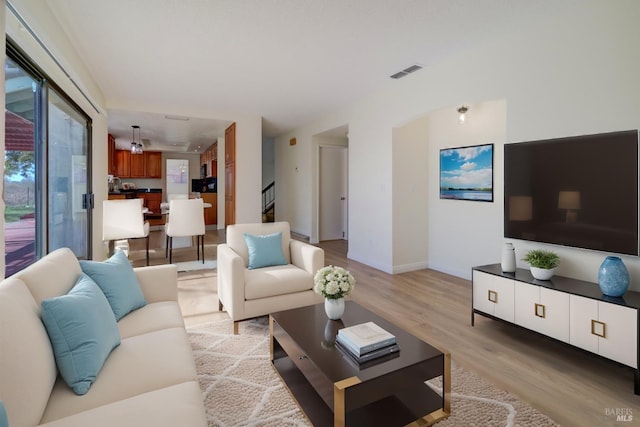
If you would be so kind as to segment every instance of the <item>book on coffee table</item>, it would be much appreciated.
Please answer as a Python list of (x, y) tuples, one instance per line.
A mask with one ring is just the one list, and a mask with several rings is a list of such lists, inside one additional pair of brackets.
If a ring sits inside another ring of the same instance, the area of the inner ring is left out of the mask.
[(345, 328), (339, 329), (336, 340), (353, 352), (358, 357), (375, 350), (395, 344), (396, 337), (373, 322), (367, 322)]
[(397, 353), (400, 349), (398, 344), (396, 343), (383, 347), (377, 349), (363, 354), (359, 356), (355, 354), (352, 350), (347, 347), (338, 339), (336, 339), (336, 346), (345, 353), (353, 360), (359, 364), (362, 364), (382, 357), (390, 354)]

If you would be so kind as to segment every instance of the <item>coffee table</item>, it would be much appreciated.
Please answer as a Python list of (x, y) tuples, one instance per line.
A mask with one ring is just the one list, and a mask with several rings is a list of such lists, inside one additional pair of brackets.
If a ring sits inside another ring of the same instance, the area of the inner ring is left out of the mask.
[[(348, 300), (342, 320), (334, 321), (328, 319), (321, 304), (274, 313), (270, 315), (270, 354), (272, 363), (298, 404), (314, 426), (381, 426), (408, 425), (421, 426), (430, 425), (450, 415), (450, 354), (439, 350), (417, 338), (354, 302)], [(396, 336), (401, 351), (359, 365), (334, 344), (337, 329), (372, 321)], [(442, 395), (438, 394), (423, 382), (443, 375)]]

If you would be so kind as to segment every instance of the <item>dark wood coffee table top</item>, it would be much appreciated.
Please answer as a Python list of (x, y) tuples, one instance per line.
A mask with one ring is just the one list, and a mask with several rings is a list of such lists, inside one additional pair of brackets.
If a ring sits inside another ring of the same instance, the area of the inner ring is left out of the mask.
[[(404, 425), (419, 419), (421, 425), (429, 424), (449, 415), (450, 367), (449, 355), (424, 342), (354, 302), (347, 301), (344, 315), (337, 321), (328, 320), (322, 304), (273, 313), (270, 317), (271, 341), (271, 358), (275, 367), (306, 414), (315, 425)], [(335, 345), (335, 339), (338, 329), (371, 321), (395, 335), (401, 351), (361, 364), (356, 362)], [(424, 381), (444, 374), (443, 395), (439, 396), (425, 385)]]

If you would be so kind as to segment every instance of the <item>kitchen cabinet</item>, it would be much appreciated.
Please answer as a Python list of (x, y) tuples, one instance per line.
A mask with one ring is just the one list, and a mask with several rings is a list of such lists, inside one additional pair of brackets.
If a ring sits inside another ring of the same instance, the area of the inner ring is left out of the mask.
[(162, 178), (162, 153), (160, 152), (149, 151), (144, 153), (145, 157), (146, 171), (146, 178)]
[(116, 151), (115, 138), (112, 134), (108, 134), (108, 175), (117, 175), (116, 166)]
[(142, 154), (132, 154), (130, 162), (130, 173), (128, 177), (135, 178), (146, 178), (145, 161), (145, 157), (144, 153)]
[(236, 135), (235, 123), (232, 123), (225, 131), (225, 226), (235, 224), (235, 191), (236, 183), (235, 179), (236, 175), (235, 173)]
[(131, 155), (130, 151), (126, 150), (116, 150), (116, 157), (115, 155), (116, 161), (116, 176), (121, 177), (130, 177), (131, 161)]
[(209, 203), (213, 206), (204, 209), (205, 221), (205, 225), (210, 225), (217, 224), (217, 193), (201, 193), (201, 197), (204, 203)]
[(116, 150), (116, 176), (123, 178), (162, 178), (162, 152), (146, 151), (142, 154), (133, 154), (128, 150)]

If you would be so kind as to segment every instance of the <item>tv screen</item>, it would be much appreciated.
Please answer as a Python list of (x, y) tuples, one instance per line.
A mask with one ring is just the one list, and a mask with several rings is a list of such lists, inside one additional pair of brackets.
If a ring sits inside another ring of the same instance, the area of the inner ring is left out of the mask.
[(504, 145), (504, 237), (555, 244), (623, 254), (638, 255), (638, 130), (508, 144)]

